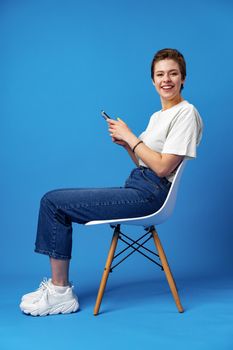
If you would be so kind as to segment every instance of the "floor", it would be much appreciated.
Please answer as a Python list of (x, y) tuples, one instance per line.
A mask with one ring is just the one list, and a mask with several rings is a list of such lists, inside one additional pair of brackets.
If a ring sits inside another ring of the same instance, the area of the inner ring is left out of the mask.
[(18, 307), (21, 295), (34, 289), (36, 284), (35, 277), (17, 277), (11, 276), (8, 280), (4, 277), (0, 292), (0, 350), (11, 350), (21, 348), (25, 350), (48, 349), (52, 347), (57, 350), (65, 347), (83, 349), (149, 349), (153, 346), (161, 349), (198, 350), (233, 350), (233, 279), (227, 278), (178, 279), (177, 283), (181, 300), (185, 310), (184, 314), (179, 314), (164, 278), (155, 279), (147, 276), (143, 279), (119, 280), (115, 278), (108, 284), (99, 316), (93, 316), (93, 309), (98, 285), (94, 281), (85, 283), (78, 292), (81, 309), (76, 313), (68, 315), (61, 315), (41, 317), (33, 317), (22, 314)]

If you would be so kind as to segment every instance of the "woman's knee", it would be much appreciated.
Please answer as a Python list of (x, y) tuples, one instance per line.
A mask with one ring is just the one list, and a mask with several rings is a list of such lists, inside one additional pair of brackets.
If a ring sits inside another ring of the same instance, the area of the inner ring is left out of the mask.
[(52, 215), (61, 223), (66, 226), (70, 226), (72, 221), (65, 209), (64, 200), (64, 191), (62, 190), (53, 190), (44, 194), (44, 195), (41, 200), (40, 211), (46, 214)]
[(41, 199), (41, 203), (40, 201), (41, 206), (55, 205), (56, 207), (56, 203), (58, 196), (58, 194), (59, 190), (51, 190), (44, 194), (42, 198)]

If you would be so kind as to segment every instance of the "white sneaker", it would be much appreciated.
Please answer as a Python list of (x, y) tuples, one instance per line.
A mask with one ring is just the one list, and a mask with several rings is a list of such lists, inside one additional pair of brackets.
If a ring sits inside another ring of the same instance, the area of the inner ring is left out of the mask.
[[(75, 312), (79, 309), (78, 299), (73, 290), (73, 286), (68, 286), (64, 293), (60, 293), (55, 290), (56, 287), (52, 283), (48, 281), (43, 283), (36, 292), (30, 293), (24, 296), (24, 298), (20, 304), (20, 308), (24, 313), (29, 314), (33, 316), (42, 316), (61, 313), (64, 314)], [(34, 299), (35, 294), (33, 293), (37, 293)]]

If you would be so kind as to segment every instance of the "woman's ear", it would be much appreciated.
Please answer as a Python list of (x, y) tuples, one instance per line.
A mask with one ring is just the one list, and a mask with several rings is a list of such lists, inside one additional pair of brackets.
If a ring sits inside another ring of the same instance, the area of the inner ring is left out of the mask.
[(152, 83), (155, 87), (155, 84), (152, 78)]

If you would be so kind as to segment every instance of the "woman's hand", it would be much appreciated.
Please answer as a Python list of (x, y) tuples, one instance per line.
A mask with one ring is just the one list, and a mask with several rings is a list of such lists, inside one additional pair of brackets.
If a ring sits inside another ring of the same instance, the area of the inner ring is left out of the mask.
[(128, 142), (134, 135), (129, 128), (126, 123), (124, 123), (119, 117), (118, 120), (109, 119), (107, 120), (109, 128), (108, 130), (113, 142), (118, 144), (124, 146), (128, 145)]
[(109, 132), (113, 142), (123, 146), (128, 150), (132, 150), (133, 148), (139, 140), (132, 132), (126, 123), (125, 123), (119, 118), (117, 118), (118, 120), (109, 119), (107, 120), (109, 128)]

